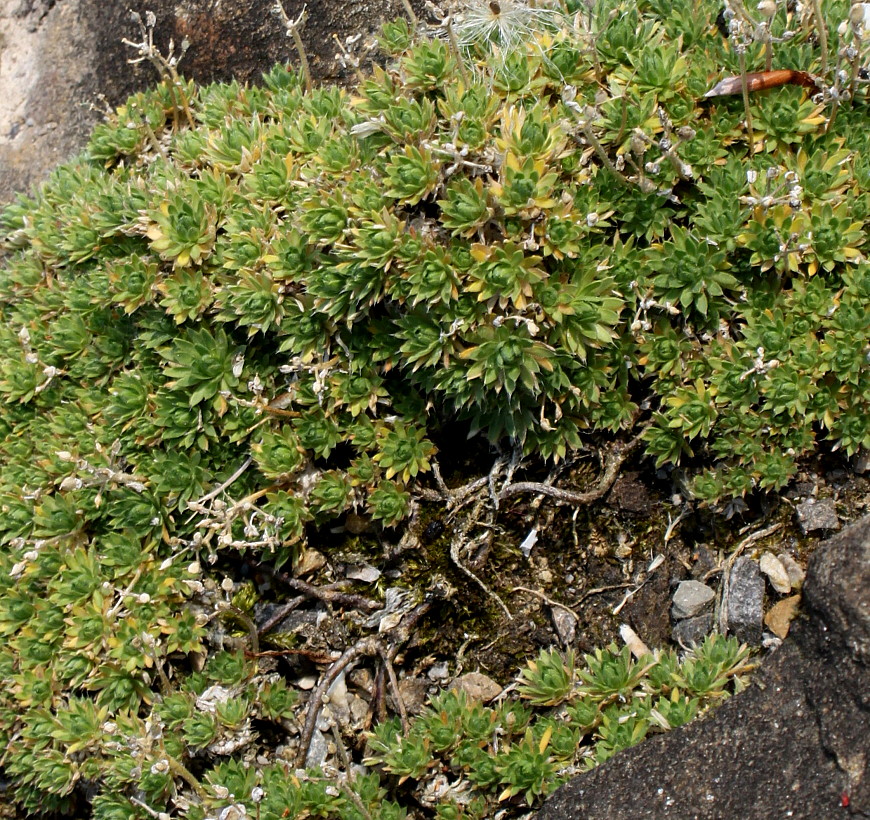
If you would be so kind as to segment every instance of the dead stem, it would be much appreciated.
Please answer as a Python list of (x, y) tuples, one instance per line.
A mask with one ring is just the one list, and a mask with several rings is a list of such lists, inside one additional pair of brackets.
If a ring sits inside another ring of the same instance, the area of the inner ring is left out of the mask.
[(630, 187), (630, 181), (615, 165), (604, 150), (600, 142), (592, 130), (591, 124), (587, 122), (581, 125), (581, 129), (587, 142), (591, 145), (596, 154), (604, 165), (615, 177), (622, 186)]
[(409, 18), (412, 24), (413, 31), (416, 31), (419, 22), (417, 17), (409, 1), (410, 0), (401, 0), (402, 5), (405, 12)]
[[(472, 512), (464, 519), (451, 540), (450, 551), (450, 556), (455, 566), (485, 592), (502, 610), (509, 620), (513, 620), (513, 616), (503, 601), (481, 578), (464, 564), (460, 554), (467, 534), (473, 525), (478, 523), (479, 516), (484, 504), (484, 498), (479, 498)], [(489, 485), (489, 477), (485, 482)], [(500, 464), (497, 460), (496, 465)]]
[(815, 20), (820, 49), (821, 73), (823, 76), (827, 74), (828, 66), (828, 45), (827, 30), (822, 11), (820, 0), (812, 0), (813, 13)]
[(316, 587), (273, 568), (265, 564), (248, 559), (249, 563), (257, 570), (263, 571), (279, 582), (299, 592), (307, 597), (317, 599), (327, 603), (371, 612), (381, 608), (380, 603), (356, 594), (344, 593), (331, 587)]
[(210, 797), (203, 787), (190, 771), (178, 760), (167, 753), (166, 757), (170, 770), (190, 785), (200, 800), (205, 801)]
[(467, 88), (471, 86), (470, 78), (467, 71), (452, 23), (452, 15), (447, 15), (442, 23), (447, 32), (451, 50), (453, 53), (463, 82)]
[(604, 458), (605, 466), (597, 485), (591, 490), (584, 492), (576, 492), (555, 487), (542, 482), (517, 482), (508, 485), (501, 490), (498, 498), (503, 499), (510, 496), (528, 492), (543, 494), (562, 502), (577, 505), (585, 505), (590, 504), (602, 498), (615, 482), (622, 464), (641, 442), (642, 435), (650, 424), (646, 424), (638, 435), (627, 443), (614, 445)]
[(280, 0), (276, 0), (275, 9), (282, 19), (285, 26), (287, 36), (292, 38), (297, 51), (305, 83), (306, 91), (310, 93), (313, 87), (311, 74), (309, 65), (303, 42), (301, 38), (300, 31), (307, 18), (307, 7), (304, 6), (300, 14), (295, 20), (291, 20), (284, 9)]
[(483, 487), (488, 485), (489, 480), (488, 475), (474, 480), (458, 488), (450, 490), (445, 487), (443, 491), (439, 490), (433, 490), (426, 488), (421, 488), (418, 492), (423, 499), (431, 501), (441, 501), (446, 503), (448, 509), (455, 509), (472, 497)]
[[(361, 799), (345, 780), (339, 780), (339, 786), (345, 795), (354, 805), (360, 813), (364, 820), (373, 820), (372, 816), (366, 808)], [(353, 777), (350, 773), (347, 777)], [(348, 768), (349, 774), (352, 770)]]
[(512, 591), (517, 592), (519, 591), (527, 593), (537, 597), (545, 602), (552, 607), (564, 610), (570, 613), (576, 618), (578, 622), (581, 620), (577, 612), (573, 609), (566, 605), (553, 600), (541, 592), (533, 589), (522, 586), (515, 586)]
[(348, 780), (352, 781), (354, 776), (350, 759), (337, 724), (333, 721), (331, 724), (331, 731)]
[(384, 665), (397, 710), (399, 714), (404, 734), (407, 735), (410, 730), (410, 725), (407, 710), (399, 686), (398, 681), (392, 661), (383, 646), (379, 645), (378, 651)]
[(739, 47), (738, 55), (740, 71), (742, 96), (746, 119), (746, 125), (749, 142), (749, 158), (753, 156), (755, 142), (753, 124), (750, 107), (749, 96), (748, 81), (746, 67), (745, 53), (743, 49)]
[(191, 509), (195, 509), (210, 500), (216, 497), (234, 483), (247, 469), (253, 461), (253, 457), (248, 457), (242, 465), (227, 479), (204, 496), (194, 501), (189, 501), (188, 505)]
[(577, 607), (586, 600), (591, 597), (606, 592), (620, 589), (624, 589), (635, 586), (637, 585), (633, 582), (625, 582), (617, 584), (607, 585), (595, 588), (584, 593), (580, 597), (572, 606)]
[(261, 636), (267, 633), (282, 621), (304, 601), (306, 596), (301, 595), (280, 606), (277, 611), (262, 624), (258, 629), (258, 634)]
[(344, 651), (340, 658), (331, 665), (309, 697), (306, 717), (301, 736), (295, 764), (297, 768), (305, 768), (309, 750), (316, 724), (322, 708), (325, 703), (328, 690), (343, 671), (360, 657), (367, 656), (372, 656), (379, 653), (379, 639), (369, 635)]
[[(331, 665), (309, 697), (307, 714), (301, 735), (295, 763), (297, 768), (305, 768), (306, 762), (315, 728), (328, 691), (339, 675), (360, 657), (377, 655), (391, 664), (387, 668), (390, 674), (392, 661), (398, 653), (400, 647), (409, 639), (411, 631), (419, 620), (431, 606), (430, 602), (424, 601), (402, 619), (397, 626), (387, 632), (386, 636), (393, 638), (389, 645), (385, 644), (382, 639), (373, 636), (365, 637), (349, 648)], [(397, 682), (394, 694), (398, 708), (404, 709), (404, 705), (398, 694)], [(396, 671), (392, 670), (391, 685)], [(407, 713), (403, 719), (407, 726)]]

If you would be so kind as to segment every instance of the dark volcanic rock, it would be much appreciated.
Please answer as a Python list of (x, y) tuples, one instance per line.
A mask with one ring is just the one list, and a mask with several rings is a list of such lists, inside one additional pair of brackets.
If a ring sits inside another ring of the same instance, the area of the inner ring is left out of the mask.
[[(0, 0), (0, 52), (3, 60), (0, 73), (0, 205), (41, 180), (55, 166), (82, 148), (105, 107), (115, 108), (132, 93), (155, 84), (158, 75), (149, 64), (128, 65), (135, 53), (121, 39), (139, 40), (138, 27), (128, 18), (131, 9), (143, 15), (150, 10), (156, 15), (155, 41), (164, 54), (170, 38), (178, 47), (185, 38), (191, 44), (178, 69), (186, 76), (201, 83), (234, 79), (254, 83), (278, 61), (298, 66), (297, 54), (281, 20), (272, 13), (275, 0), (131, 0)], [(308, 17), (302, 33), (313, 76), (320, 80), (342, 80), (344, 71), (334, 58), (339, 49), (332, 35), (343, 41), (349, 36), (374, 34), (382, 21), (403, 14), (400, 0), (307, 0)], [(304, 5), (300, 0), (283, 0), (288, 15), (294, 20)]]
[(764, 584), (757, 562), (749, 558), (741, 557), (734, 563), (729, 580), (727, 600), (727, 621), (728, 631), (744, 642), (754, 646), (760, 645), (762, 636)]
[(752, 685), (701, 721), (654, 738), (621, 753), (598, 768), (571, 781), (553, 795), (537, 816), (537, 820), (640, 820), (644, 818), (677, 818), (681, 820), (767, 820), (771, 818), (818, 820), (841, 817), (870, 817), (870, 774), (868, 770), (870, 722), (870, 517), (866, 517), (819, 547), (811, 560), (805, 588), (805, 617), (794, 622), (784, 645), (764, 662)]
[(840, 525), (834, 502), (830, 499), (818, 500), (810, 497), (796, 507), (795, 511), (800, 528), (806, 534), (814, 531), (839, 529)]
[(678, 644), (687, 647), (699, 644), (703, 641), (704, 637), (710, 633), (712, 626), (712, 614), (708, 613), (681, 620), (675, 624), (672, 630), (671, 636), (673, 641)]

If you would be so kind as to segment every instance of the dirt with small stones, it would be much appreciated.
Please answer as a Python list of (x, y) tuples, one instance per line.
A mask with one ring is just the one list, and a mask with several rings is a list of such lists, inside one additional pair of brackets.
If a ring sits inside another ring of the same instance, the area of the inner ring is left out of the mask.
[(782, 647), (764, 659), (751, 685), (703, 719), (622, 752), (593, 771), (578, 776), (555, 793), (536, 816), (538, 820), (633, 820), (671, 818), (700, 820), (790, 818), (801, 820), (870, 816), (870, 763), (866, 754), (870, 716), (870, 516), (866, 516), (821, 544), (812, 556), (806, 579), (804, 610)]

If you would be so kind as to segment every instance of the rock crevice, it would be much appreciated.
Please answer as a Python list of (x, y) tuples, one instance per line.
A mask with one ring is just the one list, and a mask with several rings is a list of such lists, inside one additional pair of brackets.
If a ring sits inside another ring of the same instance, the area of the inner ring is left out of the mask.
[(782, 647), (766, 659), (751, 686), (700, 721), (622, 752), (600, 767), (571, 781), (554, 794), (537, 815), (537, 820), (636, 820), (643, 818), (673, 818), (697, 820), (792, 818), (810, 819), (870, 816), (870, 774), (868, 770), (867, 738), (870, 731), (870, 517), (866, 517), (822, 544), (813, 556), (806, 579), (803, 616), (796, 620)]

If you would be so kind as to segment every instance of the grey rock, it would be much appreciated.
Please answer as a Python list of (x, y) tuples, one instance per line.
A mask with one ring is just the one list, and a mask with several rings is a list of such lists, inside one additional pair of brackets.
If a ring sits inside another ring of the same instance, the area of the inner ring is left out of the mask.
[[(105, 107), (115, 108), (132, 93), (154, 85), (158, 76), (148, 63), (130, 65), (126, 62), (135, 53), (121, 42), (123, 38), (137, 40), (139, 31), (129, 18), (128, 10), (156, 14), (155, 42), (164, 53), (171, 37), (177, 46), (186, 38), (191, 44), (179, 67), (185, 77), (204, 83), (235, 78), (242, 82), (255, 82), (278, 62), (298, 65), (297, 57), (281, 21), (272, 14), (274, 0), (132, 0), (126, 3), (103, 0), (53, 0), (38, 3), (0, 0), (0, 47), (4, 66), (0, 79), (0, 204), (42, 180), (52, 168), (82, 149)], [(307, 0), (308, 19), (301, 33), (315, 80), (340, 81), (351, 75), (335, 58), (338, 49), (333, 34), (343, 41), (351, 35), (376, 33), (381, 21), (403, 14), (401, 0), (357, 0), (347, 3), (330, 0)], [(301, 0), (283, 0), (288, 16), (295, 18), (305, 5)], [(423, 2), (410, 0), (421, 15)]]
[(804, 501), (795, 508), (798, 524), (804, 534), (825, 530), (837, 530), (841, 527), (833, 501), (829, 499), (819, 500), (811, 497)]
[(691, 570), (692, 577), (696, 580), (700, 580), (717, 567), (718, 561), (713, 552), (706, 545), (698, 545), (695, 550), (695, 560)]
[(775, 591), (783, 595), (788, 595), (791, 591), (792, 585), (790, 575), (780, 560), (772, 553), (766, 551), (760, 556), (759, 567), (762, 573), (767, 576), (768, 580)]
[(671, 615), (676, 620), (690, 618), (698, 615), (706, 609), (711, 607), (715, 596), (714, 590), (708, 586), (697, 581), (681, 581), (674, 594)]
[(672, 640), (680, 646), (689, 647), (699, 644), (711, 631), (713, 619), (711, 612), (681, 620), (676, 623), (672, 631)]
[(793, 557), (787, 553), (783, 552), (777, 556), (785, 569), (789, 577), (791, 583), (791, 587), (796, 590), (800, 590), (804, 584), (805, 578), (805, 572)]
[(576, 638), (577, 618), (572, 611), (559, 606), (554, 606), (550, 608), (550, 613), (554, 628), (559, 639), (563, 646), (567, 647), (572, 646)]
[[(311, 742), (305, 765), (310, 768), (321, 767), (325, 761), (329, 750), (326, 737), (320, 727), (314, 730), (311, 738)], [(325, 729), (329, 728), (327, 722)]]
[(735, 561), (730, 574), (727, 598), (725, 602), (727, 631), (737, 637), (743, 642), (756, 646), (760, 645), (762, 636), (764, 582), (757, 562), (746, 557), (740, 557)]
[[(751, 685), (703, 719), (619, 753), (606, 763), (566, 784), (545, 803), (535, 820), (752, 820), (775, 818), (810, 820), (870, 816), (870, 774), (866, 740), (870, 731), (870, 515), (820, 546), (811, 559), (804, 592), (805, 617), (797, 618), (780, 649), (765, 658)], [(842, 807), (844, 794), (850, 807)]]
[[(845, 645), (853, 660), (870, 667), (870, 515), (825, 542), (823, 560), (815, 553), (809, 564), (804, 590), (804, 606), (815, 614), (825, 625), (824, 644), (834, 650)], [(870, 688), (865, 688), (863, 694), (866, 704), (870, 709)]]

